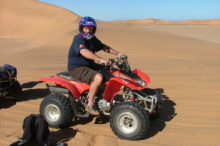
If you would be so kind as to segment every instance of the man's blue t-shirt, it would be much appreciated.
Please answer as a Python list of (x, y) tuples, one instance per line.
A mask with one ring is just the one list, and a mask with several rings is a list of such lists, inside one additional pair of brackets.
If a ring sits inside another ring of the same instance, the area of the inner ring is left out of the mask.
[(81, 35), (79, 34), (74, 37), (73, 41), (69, 50), (68, 57), (68, 69), (69, 71), (73, 69), (78, 66), (87, 66), (87, 67), (91, 66), (95, 63), (94, 60), (88, 59), (81, 55), (80, 52), (81, 49), (85, 49), (85, 48), (93, 52), (94, 53), (99, 51), (105, 47), (105, 45), (98, 39), (94, 36), (91, 40), (87, 40)]

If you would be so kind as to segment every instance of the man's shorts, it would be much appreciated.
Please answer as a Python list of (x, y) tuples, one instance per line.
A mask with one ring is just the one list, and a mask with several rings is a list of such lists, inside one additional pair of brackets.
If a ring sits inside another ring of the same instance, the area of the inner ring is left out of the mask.
[(91, 84), (94, 80), (94, 78), (98, 72), (99, 69), (103, 67), (102, 65), (96, 64), (96, 65), (92, 67), (92, 69), (88, 67), (82, 66), (78, 66), (75, 68), (69, 71), (70, 76), (71, 76), (76, 79), (83, 82), (88, 84), (91, 85)]

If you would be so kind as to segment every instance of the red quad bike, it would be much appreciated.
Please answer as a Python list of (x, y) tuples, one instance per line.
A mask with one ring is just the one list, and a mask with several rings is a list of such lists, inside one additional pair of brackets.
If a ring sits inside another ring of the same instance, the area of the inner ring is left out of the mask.
[[(113, 132), (120, 138), (128, 140), (138, 140), (142, 138), (146, 135), (150, 121), (157, 119), (161, 115), (163, 108), (163, 101), (160, 94), (156, 91), (145, 87), (150, 83), (149, 77), (144, 73), (137, 69), (131, 70), (127, 60), (127, 56), (120, 56), (122, 58), (110, 59), (112, 63), (110, 66), (106, 66), (98, 71), (103, 75), (104, 82), (99, 88), (94, 100), (94, 104), (101, 114), (105, 115), (109, 115), (109, 121)], [(48, 85), (51, 94), (45, 97), (40, 106), (40, 114), (43, 115), (51, 127), (58, 127), (65, 125), (74, 118), (86, 118), (90, 116), (90, 114), (84, 110), (88, 102), (88, 95), (90, 87), (88, 84), (80, 82), (69, 75), (68, 71), (64, 71), (53, 76), (44, 78), (40, 78), (41, 81), (52, 82), (52, 84)], [(121, 93), (121, 96), (117, 93)]]

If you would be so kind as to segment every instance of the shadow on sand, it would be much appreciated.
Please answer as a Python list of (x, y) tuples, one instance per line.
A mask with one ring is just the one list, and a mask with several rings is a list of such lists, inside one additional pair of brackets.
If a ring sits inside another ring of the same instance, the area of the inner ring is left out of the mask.
[(159, 88), (155, 89), (155, 90), (162, 95), (164, 108), (163, 107), (163, 112), (160, 117), (156, 120), (155, 121), (151, 121), (150, 124), (148, 131), (145, 137), (143, 138), (146, 139), (147, 139), (154, 136), (155, 135), (159, 132), (161, 132), (166, 126), (166, 122), (168, 122), (172, 120), (177, 114), (176, 112), (175, 114), (175, 110), (174, 105), (175, 107), (176, 103), (169, 99), (170, 98), (166, 95), (164, 95), (164, 90), (162, 88)]
[[(23, 83), (21, 86), (23, 91), (22, 92), (22, 99), (18, 101), (17, 102), (27, 101), (29, 100), (33, 100), (41, 98), (43, 98), (49, 94), (49, 90), (47, 88), (43, 89), (31, 89), (35, 86), (40, 83), (42, 82), (40, 81), (30, 81), (32, 82)], [(4, 98), (0, 98), (0, 109), (7, 108), (9, 108), (16, 104), (16, 101), (7, 100)], [(28, 88), (25, 90), (23, 89)]]
[(40, 83), (42, 82), (40, 81), (34, 81), (30, 82), (24, 83), (20, 86), (22, 86), (22, 89), (29, 88), (25, 90), (24, 89), (22, 93), (22, 97), (21, 101), (33, 100), (36, 99), (43, 98), (49, 94), (49, 90), (47, 88), (43, 89), (38, 89), (40, 88), (35, 89), (31, 89), (35, 86)]
[[(51, 131), (49, 136), (48, 139), (52, 141), (53, 141), (54, 144), (59, 144), (57, 143), (63, 142), (63, 143), (67, 142), (75, 137), (78, 131), (79, 130), (75, 130), (71, 128), (61, 128), (63, 129), (59, 129), (58, 131)], [(67, 145), (66, 143), (65, 145)]]
[(11, 101), (7, 100), (4, 98), (0, 98), (0, 109), (3, 109), (11, 107), (14, 105), (16, 105), (16, 102), (15, 101)]

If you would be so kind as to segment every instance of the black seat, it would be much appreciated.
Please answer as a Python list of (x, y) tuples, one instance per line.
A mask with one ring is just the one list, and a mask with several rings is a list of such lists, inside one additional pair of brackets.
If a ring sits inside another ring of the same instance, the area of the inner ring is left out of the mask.
[(82, 83), (82, 82), (70, 76), (68, 71), (64, 71), (57, 74), (57, 75), (63, 78), (71, 81), (75, 81), (81, 83)]

